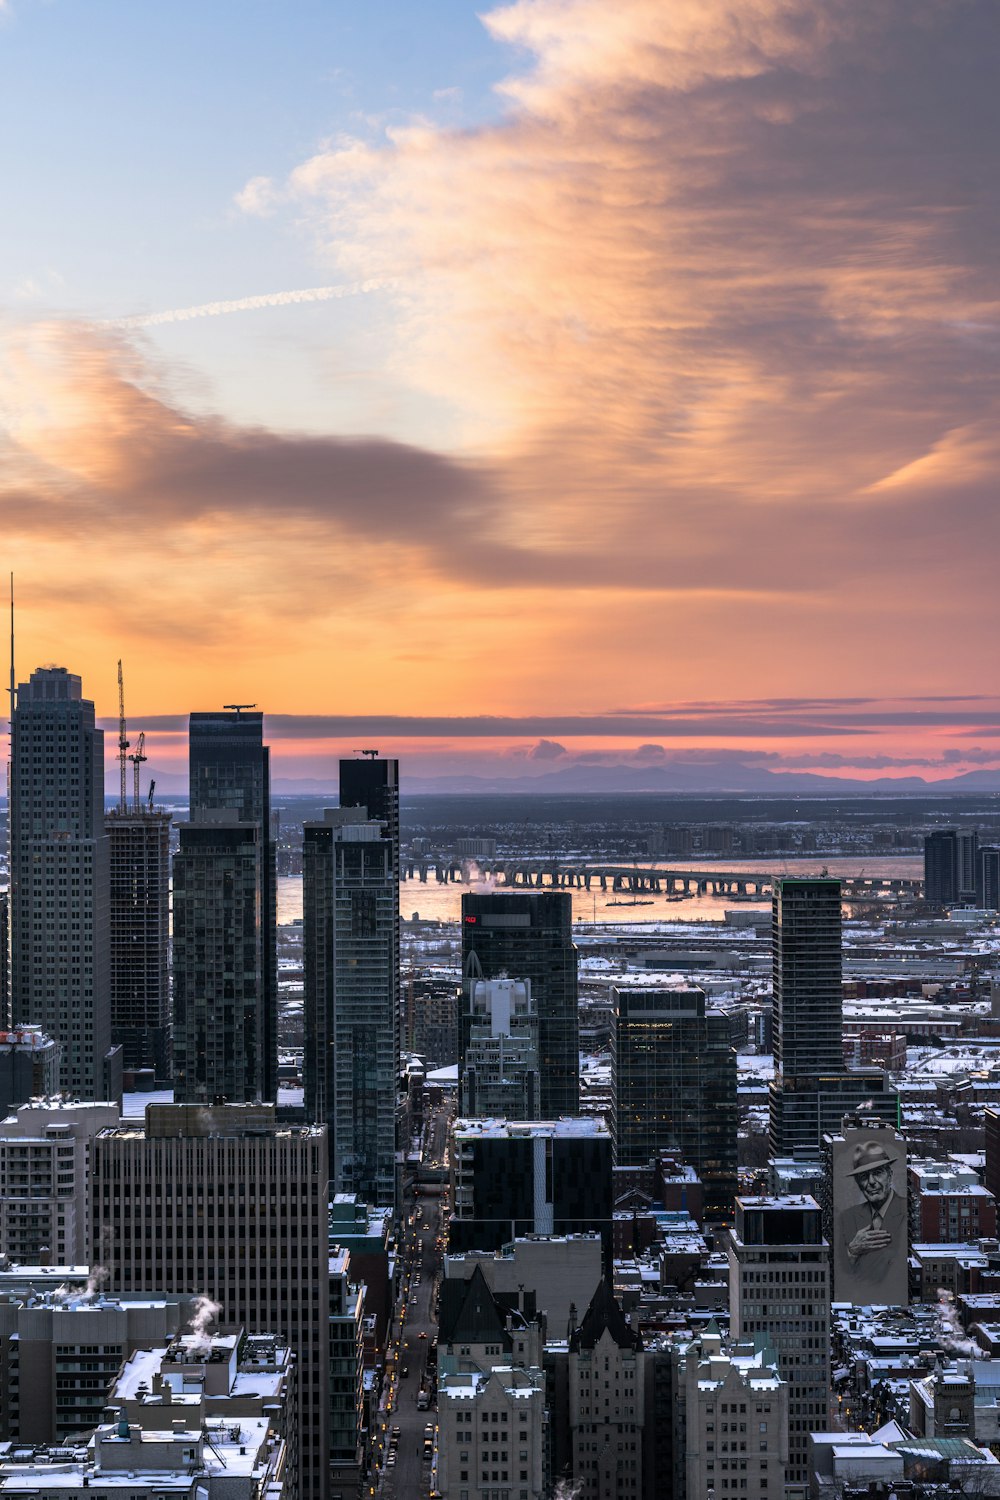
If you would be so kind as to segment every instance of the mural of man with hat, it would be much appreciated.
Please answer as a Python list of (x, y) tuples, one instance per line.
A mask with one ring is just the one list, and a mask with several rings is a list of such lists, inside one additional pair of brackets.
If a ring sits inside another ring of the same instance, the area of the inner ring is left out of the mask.
[[(869, 1139), (854, 1146), (851, 1158), (852, 1166), (843, 1174), (862, 1195), (862, 1202), (845, 1207), (840, 1214), (837, 1229), (837, 1248), (841, 1274), (837, 1279), (836, 1297), (842, 1298), (846, 1292), (853, 1301), (864, 1291), (871, 1293), (881, 1290), (886, 1301), (905, 1301), (906, 1250), (906, 1201), (893, 1187), (894, 1159), (879, 1140)], [(902, 1279), (902, 1290), (892, 1296), (884, 1284), (899, 1279), (892, 1274), (898, 1268)]]

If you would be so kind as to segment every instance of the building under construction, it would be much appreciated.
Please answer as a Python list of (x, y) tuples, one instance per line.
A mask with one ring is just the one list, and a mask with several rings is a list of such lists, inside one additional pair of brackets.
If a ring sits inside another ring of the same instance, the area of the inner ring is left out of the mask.
[[(120, 795), (118, 807), (106, 815), (105, 823), (110, 845), (111, 1009), (113, 1042), (122, 1046), (124, 1070), (153, 1068), (157, 1082), (170, 1083), (172, 1074), (169, 968), (170, 814), (153, 808), (154, 783), (150, 784), (147, 802), (140, 798), (140, 767), (145, 761), (144, 734), (140, 732), (131, 755), (126, 734), (122, 665), (118, 662)], [(127, 785), (126, 761), (133, 763), (133, 788), (130, 800)]]

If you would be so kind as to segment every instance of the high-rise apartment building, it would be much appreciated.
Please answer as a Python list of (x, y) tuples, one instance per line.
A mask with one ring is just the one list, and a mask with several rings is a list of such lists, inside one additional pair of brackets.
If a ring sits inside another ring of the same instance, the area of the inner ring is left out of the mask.
[(830, 1252), (822, 1233), (822, 1210), (817, 1202), (809, 1196), (737, 1198), (735, 1226), (730, 1235), (729, 1256), (731, 1325), (734, 1338), (743, 1342), (762, 1334), (777, 1352), (780, 1372), (788, 1387), (788, 1462), (784, 1495), (805, 1496), (809, 1477), (809, 1433), (828, 1430), (830, 1398)]
[(529, 981), (509, 979), (471, 980), (463, 990), (463, 1001), (467, 1007), (468, 1042), (459, 1081), (459, 1114), (465, 1117), (492, 1117), (521, 1120), (538, 1118), (539, 1097), (538, 1022)]
[(63, 667), (40, 667), (17, 690), (13, 715), (10, 795), (12, 1018), (15, 1026), (35, 1023), (62, 1045), (61, 1086), (74, 1098), (89, 1099), (120, 1097), (120, 1054), (112, 1052), (110, 987), (109, 846), (105, 829), (103, 781), (103, 732), (95, 727), (94, 703), (83, 698), (81, 679)]
[(269, 747), (263, 744), (263, 714), (236, 707), (225, 711), (191, 713), (189, 727), (190, 816), (193, 823), (202, 812), (226, 809), (256, 826), (260, 871), (259, 917), (261, 965), (259, 1012), (261, 1017), (260, 1098), (274, 1101), (277, 1096), (276, 849), (271, 818)]
[(977, 869), (976, 906), (987, 910), (1000, 911), (1000, 848), (992, 845), (980, 845), (977, 852)]
[(324, 821), (304, 825), (303, 942), (304, 962), (305, 1102), (308, 1119), (328, 1125), (331, 1145), (331, 1173), (336, 1192), (357, 1194), (379, 1207), (395, 1204), (398, 955), (397, 936), (398, 889), (391, 844), (384, 822), (369, 818), (365, 807), (327, 810)]
[(9, 1024), (10, 1012), (10, 902), (8, 889), (0, 892), (0, 1025), (6, 1028)]
[(837, 1128), (844, 1114), (864, 1103), (869, 1112), (894, 1122), (898, 1099), (885, 1072), (873, 1067), (847, 1071), (843, 1055), (842, 950), (841, 882), (821, 876), (776, 879), (772, 905), (772, 955), (774, 1079), (770, 1092), (770, 1146), (772, 1157), (791, 1156), (799, 1147), (818, 1151), (824, 1133)]
[(110, 1291), (126, 1293), (151, 1287), (164, 1292), (200, 1290), (220, 1305), (220, 1320), (244, 1325), (248, 1332), (282, 1334), (298, 1357), (303, 1500), (320, 1500), (328, 1491), (329, 1291), (327, 1211), (328, 1173), (326, 1129), (279, 1127), (273, 1104), (252, 1105), (147, 1107), (145, 1128), (130, 1124), (98, 1133), (92, 1148), (92, 1215), (94, 1243), (103, 1245)]
[(453, 1213), (449, 1228), (450, 1251), (495, 1250), (525, 1235), (565, 1235), (600, 1232), (606, 1256), (610, 1257), (613, 1206), (611, 1140), (603, 1119), (594, 1116), (554, 1121), (457, 1120), (453, 1123), (451, 1147)]
[(361, 808), (366, 810), (368, 818), (384, 824), (392, 853), (392, 873), (398, 882), (399, 875), (400, 833), (398, 760), (369, 755), (361, 759), (341, 760), (339, 766), (339, 801), (341, 808)]
[(270, 1061), (268, 1050), (273, 1034), (265, 1008), (267, 990), (263, 978), (266, 961), (262, 946), (260, 829), (258, 823), (245, 820), (235, 811), (218, 810), (197, 813), (193, 822), (179, 824), (180, 845), (174, 860), (173, 911), (174, 1024), (173, 1031), (175, 1098), (180, 1103), (249, 1103), (267, 1098)]
[(168, 1081), (172, 1078), (169, 992), (170, 814), (154, 810), (117, 808), (105, 819), (109, 841), (112, 1039), (121, 1046), (124, 1069), (152, 1068), (157, 1080)]
[(925, 900), (936, 905), (971, 904), (976, 900), (978, 852), (978, 833), (974, 830), (940, 829), (925, 835), (924, 856)]
[(729, 1016), (707, 1006), (705, 993), (694, 985), (651, 987), (646, 985), (613, 985), (614, 1026), (612, 1045), (612, 1128), (617, 1166), (644, 1166), (668, 1148), (676, 1148), (702, 1180), (706, 1213), (715, 1218), (731, 1219), (737, 1184), (737, 1070)]
[(91, 1144), (97, 1133), (119, 1122), (118, 1106), (110, 1103), (74, 1103), (56, 1099), (31, 1101), (20, 1106), (14, 1115), (0, 1122), (0, 1247), (14, 1264), (88, 1265), (100, 1255), (92, 1256), (89, 1214), (89, 1177)]
[[(572, 897), (568, 891), (467, 893), (462, 896), (463, 975), (491, 979), (509, 975), (529, 980), (538, 1017), (540, 1081), (539, 1115), (546, 1120), (579, 1113), (579, 1035), (577, 953), (572, 934)], [(460, 1035), (460, 1069), (468, 1043), (467, 1024)]]

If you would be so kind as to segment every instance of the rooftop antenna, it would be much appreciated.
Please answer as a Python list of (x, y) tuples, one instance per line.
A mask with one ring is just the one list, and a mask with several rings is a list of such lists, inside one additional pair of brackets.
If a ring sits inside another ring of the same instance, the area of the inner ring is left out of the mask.
[(256, 708), (256, 703), (246, 703), (238, 704), (235, 703), (223, 705), (224, 710), (229, 711), (234, 711), (239, 718), (241, 711)]
[(127, 787), (126, 768), (127, 752), (129, 748), (129, 742), (127, 738), (124, 699), (123, 676), (123, 668), (121, 658), (118, 662), (119, 729), (119, 746), (120, 790), (119, 811), (123, 814), (127, 812)]
[(374, 759), (378, 757), (379, 751), (376, 749), (362, 749), (360, 753), (364, 756)]

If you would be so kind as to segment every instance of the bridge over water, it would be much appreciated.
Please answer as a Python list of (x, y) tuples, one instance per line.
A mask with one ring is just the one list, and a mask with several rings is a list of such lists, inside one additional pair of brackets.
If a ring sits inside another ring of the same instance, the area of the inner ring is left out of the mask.
[[(716, 867), (699, 870), (670, 868), (666, 866), (565, 863), (529, 860), (501, 861), (480, 860), (470, 861), (411, 860), (404, 865), (404, 876), (426, 882), (432, 874), (439, 883), (489, 881), (499, 890), (581, 889), (635, 895), (695, 896), (708, 894), (746, 899), (766, 899), (771, 895), (774, 880), (786, 872), (756, 872), (724, 870)], [(916, 898), (923, 895), (923, 881), (919, 879), (864, 874), (840, 878), (845, 902), (898, 898)]]

